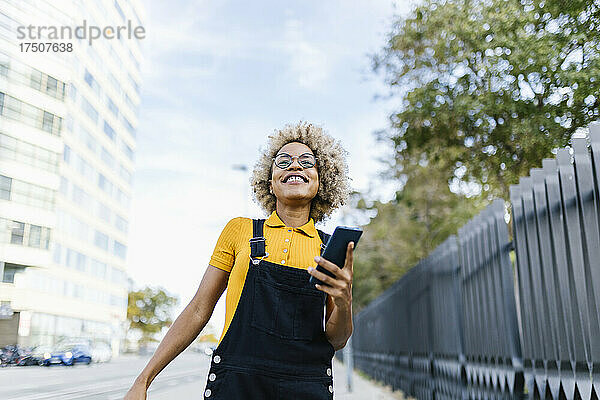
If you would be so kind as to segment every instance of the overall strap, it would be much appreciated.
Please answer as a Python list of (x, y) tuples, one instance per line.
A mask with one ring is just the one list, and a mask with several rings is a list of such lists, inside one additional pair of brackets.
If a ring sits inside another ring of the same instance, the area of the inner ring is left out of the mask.
[(322, 254), (324, 250), (331, 235), (328, 234), (324, 232), (319, 229), (317, 229), (317, 231), (322, 242), (321, 247), (321, 254)]
[[(253, 258), (262, 257), (266, 256), (266, 241), (263, 234), (263, 231), (265, 219), (253, 219), (253, 236), (250, 240), (250, 244), (251, 252), (250, 257)], [(321, 247), (321, 255), (331, 235), (324, 232), (319, 229), (316, 229), (322, 242)]]
[(250, 244), (251, 252), (250, 257), (253, 258), (262, 257), (266, 256), (266, 243), (265, 239), (263, 235), (263, 226), (266, 219), (253, 219), (253, 236), (250, 240)]

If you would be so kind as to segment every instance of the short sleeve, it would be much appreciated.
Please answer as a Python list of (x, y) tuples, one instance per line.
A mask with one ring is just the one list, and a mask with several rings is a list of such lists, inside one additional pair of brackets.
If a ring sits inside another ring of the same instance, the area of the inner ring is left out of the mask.
[(235, 260), (236, 250), (236, 245), (239, 240), (240, 226), (243, 220), (244, 219), (239, 217), (233, 219), (228, 222), (221, 233), (216, 245), (209, 264), (224, 271), (229, 272), (232, 270)]

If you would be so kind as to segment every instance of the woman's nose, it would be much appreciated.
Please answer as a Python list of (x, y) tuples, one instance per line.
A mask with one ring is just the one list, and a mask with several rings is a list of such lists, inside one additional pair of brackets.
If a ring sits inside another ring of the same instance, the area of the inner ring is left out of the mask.
[(287, 168), (288, 170), (293, 169), (303, 169), (299, 162), (298, 157), (294, 157), (293, 159), (292, 157), (292, 162), (288, 168)]

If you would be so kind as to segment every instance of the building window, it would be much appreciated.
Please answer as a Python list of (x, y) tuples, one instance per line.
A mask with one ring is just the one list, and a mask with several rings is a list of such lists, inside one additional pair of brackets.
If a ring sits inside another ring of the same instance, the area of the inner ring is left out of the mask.
[(127, 258), (126, 257), (126, 253), (127, 249), (126, 246), (119, 242), (115, 240), (114, 243), (114, 254), (123, 259)]
[(102, 203), (98, 201), (98, 205), (97, 216), (103, 220), (109, 223), (110, 223), (111, 219), (111, 212), (110, 208), (106, 206)]
[(115, 215), (115, 227), (121, 231), (125, 233), (127, 233), (128, 224), (126, 220), (120, 216), (119, 215)]
[(26, 224), (22, 222), (9, 220), (0, 218), (0, 242), (21, 245), (29, 245), (27, 246), (45, 249), (49, 249), (50, 233), (50, 228)]
[(0, 133), (0, 159), (6, 159), (15, 160), (46, 171), (55, 172), (58, 170), (58, 164), (59, 154), (14, 138), (10, 136)]
[(104, 191), (107, 191), (108, 182), (104, 175), (100, 173), (98, 175), (98, 187)]
[(83, 254), (77, 252), (76, 255), (76, 266), (75, 264), (76, 269), (80, 271), (81, 272), (85, 272), (86, 268), (87, 261), (87, 257)]
[(46, 111), (43, 111), (43, 116), (42, 129), (47, 132), (51, 133), (53, 128), (54, 122), (54, 115)]
[(92, 274), (100, 278), (104, 279), (106, 278), (106, 274), (107, 266), (106, 264), (92, 258), (91, 263), (91, 274)]
[(68, 164), (70, 164), (71, 160), (71, 151), (69, 146), (65, 144), (64, 147), (63, 160)]
[(42, 227), (41, 232), (40, 248), (48, 250), (49, 249), (50, 239), (50, 232), (51, 232), (50, 228), (46, 227)]
[(117, 1), (118, 0), (115, 0), (114, 4), (117, 11), (123, 20), (124, 21), (126, 21), (126, 18), (124, 13)]
[(41, 244), (41, 238), (42, 226), (32, 225), (30, 226), (29, 239), (29, 246), (32, 247), (37, 247), (39, 248)]
[(62, 118), (30, 104), (24, 102), (14, 97), (1, 93), (0, 97), (2, 100), (0, 106), (0, 114), (6, 117), (25, 124), (48, 132), (59, 137), (62, 126)]
[(91, 87), (89, 88), (93, 88), (94, 83), (94, 79), (87, 69), (86, 68), (84, 76), (84, 81)]
[(14, 283), (14, 279), (15, 273), (21, 269), (21, 268), (10, 266), (6, 266), (5, 264), (2, 280), (2, 282), (7, 283)]
[(54, 246), (53, 257), (53, 261), (57, 264), (62, 264), (62, 248), (59, 243), (55, 243)]
[(112, 100), (111, 98), (107, 97), (107, 106), (110, 111), (117, 117), (118, 117), (119, 112), (118, 108)]
[(102, 233), (98, 231), (95, 231), (94, 244), (98, 247), (108, 251), (108, 246), (109, 240), (107, 235)]
[(63, 176), (61, 176), (60, 189), (59, 189), (61, 194), (62, 193), (64, 196), (68, 196), (68, 191), (69, 183), (67, 179)]
[(105, 121), (104, 122), (104, 132), (110, 139), (114, 141), (115, 139), (115, 132), (113, 128)]
[(132, 174), (122, 165), (120, 165), (119, 175), (120, 175), (122, 179), (124, 179), (127, 183), (131, 185), (132, 183)]
[(62, 82), (53, 77), (34, 69), (33, 69), (30, 75), (30, 87), (35, 89), (52, 97), (62, 100), (64, 99), (65, 89), (65, 83)]
[(97, 123), (99, 114), (98, 113), (94, 107), (82, 96), (81, 101), (81, 107), (82, 109), (94, 123), (95, 124)]
[(1, 175), (0, 176), (0, 199), (6, 200), (10, 200), (11, 188), (12, 183), (12, 179), (8, 177)]
[(132, 161), (133, 161), (134, 157), (134, 153), (131, 147), (127, 145), (124, 141), (121, 141), (121, 149), (128, 158)]
[(21, 222), (16, 221), (12, 221), (11, 238), (10, 244), (14, 244), (23, 245), (24, 234), (25, 228), (25, 224)]
[(54, 203), (55, 191), (51, 189), (26, 182), (19, 180), (12, 179), (10, 191), (10, 200), (19, 203), (35, 207), (38, 207), (50, 210), (54, 210)]
[(41, 72), (37, 70), (33, 70), (31, 74), (30, 86), (38, 91), (41, 90), (42, 74)]
[(69, 95), (71, 99), (74, 103), (77, 101), (77, 91), (76, 87), (72, 82), (69, 86)]
[(58, 81), (54, 78), (50, 76), (47, 77), (46, 92), (53, 93), (57, 93), (58, 89)]
[(65, 264), (67, 267), (74, 268), (75, 266), (76, 256), (76, 252), (71, 249), (67, 249), (66, 252), (66, 257)]
[(135, 130), (131, 123), (130, 123), (128, 119), (122, 116), (122, 118), (121, 119), (126, 129), (129, 131), (131, 135), (135, 138)]
[(101, 154), (101, 158), (104, 163), (112, 169), (116, 168), (115, 167), (115, 160), (114, 158), (109, 152), (106, 148), (102, 147)]

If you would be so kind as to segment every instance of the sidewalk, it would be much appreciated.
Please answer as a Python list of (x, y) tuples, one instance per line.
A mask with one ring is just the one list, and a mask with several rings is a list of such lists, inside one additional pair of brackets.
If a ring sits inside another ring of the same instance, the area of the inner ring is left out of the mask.
[(359, 375), (355, 370), (353, 374), (353, 388), (352, 392), (348, 392), (347, 387), (347, 383), (346, 366), (334, 357), (333, 362), (334, 390), (334, 400), (405, 400), (407, 399), (401, 391), (392, 392), (391, 388), (383, 386), (381, 383), (366, 379)]

